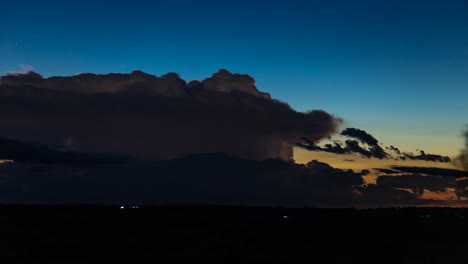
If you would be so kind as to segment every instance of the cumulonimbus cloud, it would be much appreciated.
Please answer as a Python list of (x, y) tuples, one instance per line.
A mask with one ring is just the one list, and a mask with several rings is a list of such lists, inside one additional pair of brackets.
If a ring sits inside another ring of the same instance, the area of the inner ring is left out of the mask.
[(315, 142), (327, 137), (336, 132), (340, 120), (323, 111), (297, 112), (286, 104), (274, 99), (268, 94), (258, 90), (252, 77), (242, 74), (233, 74), (226, 70), (220, 70), (212, 76), (201, 81), (193, 81), (188, 84), (175, 73), (169, 73), (160, 77), (137, 71), (127, 74), (115, 74), (99, 75), (87, 73), (69, 77), (56, 77), (44, 78), (33, 71), (24, 74), (3, 76), (0, 81), (0, 119), (2, 126), (0, 137), (15, 139), (38, 141), (47, 144), (66, 145), (78, 151), (93, 152), (101, 152), (130, 155), (150, 159), (168, 159), (180, 157), (188, 154), (221, 152), (244, 158), (261, 160), (271, 158), (292, 159), (292, 148), (299, 137), (307, 137)]

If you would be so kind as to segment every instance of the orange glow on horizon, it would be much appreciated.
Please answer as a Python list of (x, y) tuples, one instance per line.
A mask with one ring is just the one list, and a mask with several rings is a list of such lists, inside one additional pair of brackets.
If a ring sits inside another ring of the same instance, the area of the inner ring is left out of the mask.
[[(391, 169), (391, 166), (404, 166), (427, 167), (432, 167), (450, 169), (457, 169), (453, 163), (434, 162), (417, 160), (408, 160), (404, 161), (398, 160), (367, 158), (356, 155), (340, 155), (332, 153), (322, 152), (315, 152), (295, 147), (294, 150), (294, 158), (296, 163), (305, 164), (312, 160), (317, 160), (321, 162), (328, 163), (330, 166), (341, 169), (351, 169), (356, 172), (360, 172), (362, 170), (368, 170), (371, 172), (363, 177), (365, 184), (376, 184), (377, 176), (383, 174), (372, 169), (379, 168), (387, 168)], [(420, 199), (439, 201), (443, 203), (426, 204), (420, 206), (435, 206), (468, 207), (468, 205), (465, 198), (458, 199), (454, 188), (449, 188), (444, 192), (433, 192), (425, 189)], [(401, 174), (392, 175), (398, 178)], [(407, 190), (411, 192), (413, 190)]]
[(451, 188), (448, 188), (446, 192), (434, 192), (426, 190), (424, 190), (424, 192), (422, 196), (421, 195), (421, 199), (428, 199), (444, 201), (454, 201), (454, 203), (457, 199), (456, 192), (455, 194), (455, 189)]
[(365, 169), (382, 168), (387, 168), (394, 165), (399, 166), (410, 166), (433, 167), (452, 169), (456, 169), (455, 165), (451, 163), (434, 162), (417, 160), (405, 160), (407, 161), (385, 159), (367, 158), (356, 155), (340, 155), (332, 153), (322, 152), (315, 152), (306, 150), (301, 148), (295, 147), (294, 150), (294, 158), (296, 163), (305, 164), (312, 160), (316, 160), (327, 163), (336, 168), (343, 169), (351, 169), (357, 171)]

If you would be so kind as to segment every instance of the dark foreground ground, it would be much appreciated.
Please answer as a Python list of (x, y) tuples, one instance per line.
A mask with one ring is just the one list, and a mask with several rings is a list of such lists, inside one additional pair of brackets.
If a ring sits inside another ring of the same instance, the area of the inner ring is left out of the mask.
[(439, 263), (468, 263), (468, 210), (415, 208), (366, 210), (344, 209), (307, 209), (178, 206), (174, 207), (146, 207), (137, 209), (113, 207), (87, 206), (0, 206), (0, 263), (222, 263)]

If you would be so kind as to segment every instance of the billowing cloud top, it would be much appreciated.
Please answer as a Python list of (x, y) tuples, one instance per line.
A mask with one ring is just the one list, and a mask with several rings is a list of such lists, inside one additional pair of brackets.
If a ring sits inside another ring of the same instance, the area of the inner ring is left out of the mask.
[(101, 75), (90, 73), (84, 73), (68, 77), (53, 77), (45, 79), (38, 73), (31, 71), (24, 73), (9, 73), (1, 78), (1, 84), (7, 86), (29, 86), (39, 88), (43, 88), (56, 91), (69, 92), (79, 94), (91, 94), (116, 93), (140, 89), (150, 93), (167, 96), (183, 96), (196, 89), (201, 89), (209, 91), (226, 93), (237, 91), (247, 93), (256, 96), (271, 99), (269, 94), (258, 91), (255, 85), (255, 80), (247, 74), (233, 74), (223, 68), (210, 77), (201, 81), (192, 81), (187, 85), (185, 81), (181, 79), (177, 73), (168, 73), (159, 77), (136, 70), (128, 74), (111, 74)]
[(271, 98), (269, 94), (259, 91), (255, 86), (255, 80), (247, 75), (233, 74), (226, 70), (220, 70), (211, 77), (200, 81), (192, 81), (188, 84), (175, 73), (169, 73), (159, 77), (138, 71), (127, 74), (115, 74), (99, 75), (87, 73), (69, 77), (58, 77), (44, 78), (36, 72), (2, 76), (0, 82), (0, 120), (3, 124), (0, 137), (37, 141), (47, 144), (66, 145), (72, 149), (89, 152), (103, 152), (129, 155), (150, 159), (167, 159), (180, 157), (188, 154), (221, 152), (244, 158), (261, 160), (271, 158), (292, 159), (292, 148), (299, 137), (307, 137), (315, 142), (327, 137), (336, 132), (339, 120), (324, 111), (317, 110), (304, 113), (295, 111), (286, 104)]

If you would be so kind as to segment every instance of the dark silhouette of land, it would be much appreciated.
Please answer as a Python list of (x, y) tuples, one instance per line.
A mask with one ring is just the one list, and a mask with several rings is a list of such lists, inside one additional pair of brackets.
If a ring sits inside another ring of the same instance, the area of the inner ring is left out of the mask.
[(0, 263), (216, 263), (418, 263), (468, 263), (468, 210), (452, 208), (431, 208), (347, 209), (277, 208), (210, 206), (127, 206), (123, 209), (119, 206), (58, 206), (2, 205), (0, 209)]

